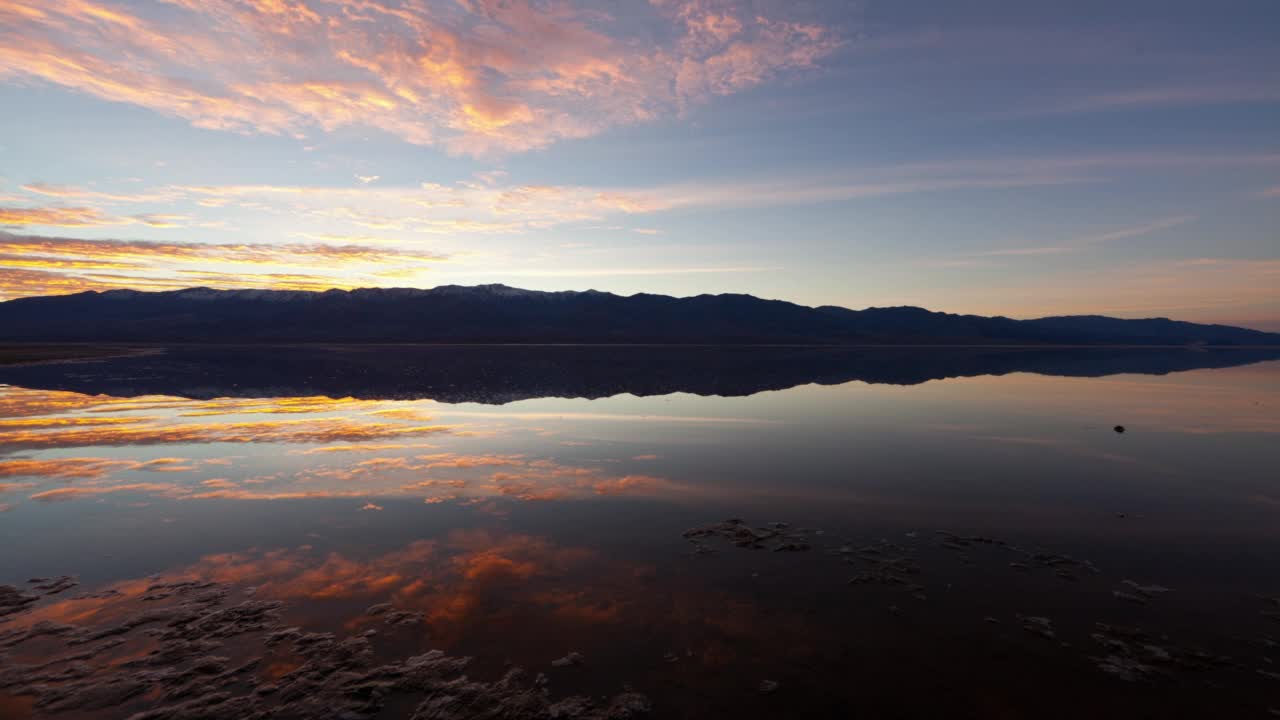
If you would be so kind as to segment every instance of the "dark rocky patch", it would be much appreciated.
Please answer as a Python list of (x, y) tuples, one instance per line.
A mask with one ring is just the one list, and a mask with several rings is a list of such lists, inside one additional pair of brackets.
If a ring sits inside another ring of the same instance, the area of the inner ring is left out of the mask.
[[(398, 659), (380, 659), (372, 644), (375, 629), (345, 638), (281, 625), (282, 603), (254, 599), (229, 605), (230, 588), (210, 582), (181, 581), (151, 585), (137, 601), (149, 605), (111, 624), (83, 626), (41, 621), (0, 634), (0, 648), (16, 649), (33, 640), (62, 642), (63, 651), (31, 664), (0, 656), (0, 690), (33, 698), (38, 715), (79, 715), (126, 720), (266, 720), (273, 717), (295, 720), (375, 719), (393, 697), (413, 703), (408, 720), (448, 720), (513, 718), (583, 720), (624, 720), (645, 715), (652, 709), (646, 697), (628, 689), (607, 699), (578, 696), (554, 699), (545, 676), (530, 677), (517, 668), (492, 681), (473, 680), (465, 674), (470, 658), (449, 656), (438, 650)], [(0, 602), (16, 618), (39, 607), (39, 598), (6, 586), (0, 593)], [(283, 653), (300, 661), (297, 666), (271, 681), (259, 674), (266, 658)], [(393, 626), (420, 623), (421, 614), (376, 606), (370, 610)], [(151, 649), (124, 662), (108, 660), (107, 652), (126, 644)], [(571, 653), (556, 663), (581, 664), (582, 655)]]

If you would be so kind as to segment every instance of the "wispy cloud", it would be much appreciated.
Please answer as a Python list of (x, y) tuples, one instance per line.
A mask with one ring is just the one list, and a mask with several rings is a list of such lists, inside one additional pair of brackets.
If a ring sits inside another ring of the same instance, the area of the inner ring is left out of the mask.
[(1199, 106), (1250, 103), (1280, 103), (1280, 89), (1272, 84), (1235, 84), (1229, 82), (1199, 85), (1162, 85), (1092, 94), (1060, 100), (1029, 108), (1016, 114), (1032, 116), (1043, 115), (1060, 115), (1179, 106)]
[(430, 253), (355, 245), (297, 244), (276, 245), (261, 243), (230, 244), (161, 242), (134, 240), (94, 240), (14, 234), (0, 231), (0, 253), (21, 254), (30, 257), (73, 258), (89, 260), (107, 260), (142, 264), (170, 260), (201, 260), (237, 264), (289, 264), (320, 265), (337, 262), (398, 263), (408, 261), (439, 261), (442, 257)]
[(104, 215), (100, 210), (86, 207), (0, 207), (0, 226), (20, 227), (25, 226), (76, 227), (123, 224), (128, 221)]
[[(197, 243), (47, 238), (0, 233), (0, 266), (11, 269), (0, 278), (0, 297), (108, 288), (166, 289), (200, 284), (223, 288), (323, 289), (431, 283), (430, 271), (438, 267), (454, 277), (610, 277), (744, 273), (773, 270), (775, 263), (752, 263), (729, 257), (684, 263), (632, 262), (616, 249), (602, 250), (587, 258), (555, 258), (556, 265), (514, 261), (500, 246), (462, 242), (466, 239), (543, 233), (557, 228), (606, 228), (651, 235), (657, 229), (640, 224), (665, 212), (710, 209), (795, 207), (905, 195), (1049, 188), (1065, 185), (1104, 184), (1138, 171), (1197, 173), (1206, 168), (1264, 168), (1280, 166), (1280, 152), (1202, 153), (1127, 152), (1113, 153), (975, 158), (864, 167), (840, 173), (804, 173), (750, 180), (719, 180), (624, 187), (519, 183), (500, 171), (451, 183), (426, 182), (408, 186), (352, 183), (340, 186), (247, 184), (239, 185), (170, 185), (132, 190), (91, 190), (44, 183), (21, 186), (29, 198), (53, 197), (78, 202), (75, 208), (10, 208), (0, 211), (0, 221), (25, 224), (52, 223), (92, 230), (100, 226), (133, 225), (142, 231), (185, 224), (209, 236), (232, 235), (237, 242)], [(1052, 256), (1167, 230), (1194, 220), (1190, 215), (1177, 215), (1075, 238), (998, 248), (958, 257), (932, 259), (932, 263), (972, 267), (999, 257)], [(244, 242), (241, 238), (273, 237), (282, 217), (288, 217), (292, 236), (318, 242), (305, 243)], [(236, 230), (210, 228), (211, 215), (236, 212)], [(114, 206), (149, 201), (163, 197), (163, 205), (132, 206), (152, 212), (117, 215)], [(424, 249), (427, 244), (449, 250), (445, 253)]]
[(1069, 239), (1063, 243), (1049, 246), (1014, 247), (974, 253), (969, 257), (1032, 256), (1052, 255), (1076, 252), (1095, 246), (1119, 240), (1144, 236), (1183, 225), (1195, 221), (1197, 217), (1189, 215), (1178, 215), (1149, 222)]
[(175, 194), (164, 190), (141, 193), (118, 193), (97, 191), (72, 186), (56, 185), (40, 182), (33, 182), (21, 186), (21, 190), (39, 195), (63, 199), (82, 201), (95, 201), (107, 203), (128, 203), (157, 202), (175, 199)]
[(106, 214), (100, 209), (92, 207), (0, 207), (0, 226), (21, 227), (36, 226), (73, 228), (138, 224), (156, 228), (173, 228), (181, 226), (191, 218), (185, 215), (169, 213), (146, 213), (122, 216), (114, 216)]
[(49, 503), (119, 493), (143, 493), (165, 495), (181, 494), (181, 488), (175, 484), (159, 483), (132, 483), (119, 485), (84, 487), (66, 487), (43, 491), (32, 494), (29, 499), (33, 501)]

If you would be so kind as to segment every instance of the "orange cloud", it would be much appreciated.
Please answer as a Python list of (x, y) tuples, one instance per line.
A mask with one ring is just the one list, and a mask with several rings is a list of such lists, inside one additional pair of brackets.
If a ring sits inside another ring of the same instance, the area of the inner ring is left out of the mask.
[[(159, 213), (147, 213), (124, 216), (107, 216), (101, 209), (90, 207), (0, 207), (0, 226), (20, 226), (88, 227), (94, 226), (140, 224), (155, 228), (177, 228), (190, 218), (186, 215)], [(24, 186), (25, 190), (35, 186)]]
[(336, 453), (353, 453), (374, 452), (397, 449), (422, 448), (433, 447), (428, 444), (372, 443), (364, 443), (352, 445), (334, 445), (314, 448), (298, 451), (299, 454), (308, 455)]
[(355, 125), (378, 129), (417, 144), (441, 144), (452, 152), (473, 154), (527, 150), (683, 111), (690, 105), (759, 85), (782, 72), (811, 68), (840, 44), (833, 32), (825, 27), (764, 17), (738, 3), (657, 3), (655, 21), (666, 22), (673, 31), (637, 41), (613, 30), (609, 16), (576, 8), (565, 2), (460, 2), (446, 12), (414, 3), (326, 0), (259, 2), (169, 0), (166, 12), (145, 13), (133, 5), (89, 0), (7, 0), (0, 5), (0, 22), (12, 30), (0, 44), (0, 76), (48, 82), (112, 101), (133, 104), (210, 129), (301, 136)]
[(0, 232), (0, 252), (29, 257), (81, 260), (112, 260), (142, 265), (167, 261), (211, 261), (219, 263), (260, 265), (267, 264), (296, 265), (301, 264), (320, 265), (357, 262), (393, 264), (409, 261), (435, 261), (443, 258), (435, 254), (358, 245), (237, 243), (183, 243), (129, 240), (86, 240), (70, 238), (23, 235)]
[(631, 493), (639, 491), (650, 491), (673, 487), (671, 482), (657, 477), (638, 475), (629, 475), (620, 478), (603, 480), (594, 483), (590, 486), (597, 494), (606, 495), (618, 495)]
[(153, 192), (137, 194), (115, 193), (97, 191), (68, 186), (55, 185), (39, 182), (23, 184), (21, 189), (34, 194), (64, 199), (89, 200), (113, 203), (130, 203), (163, 201), (175, 199), (176, 195), (170, 192)]
[(136, 483), (110, 486), (72, 487), (54, 489), (33, 494), (29, 499), (41, 502), (56, 502), (123, 492), (140, 492), (166, 494), (180, 490), (177, 486), (169, 484), (147, 483)]
[(135, 469), (152, 472), (189, 472), (198, 469), (189, 460), (182, 458), (159, 458), (147, 461), (138, 464)]
[(59, 458), (38, 460), (28, 459), (0, 460), (0, 478), (15, 477), (66, 478), (96, 479), (104, 477), (110, 473), (119, 470), (138, 468), (138, 463), (130, 461), (95, 458)]
[(490, 466), (521, 466), (528, 463), (519, 456), (462, 456), (447, 453), (443, 454), (427, 455), (418, 456), (419, 459), (429, 461), (425, 466), (425, 469), (449, 468), (470, 468)]
[[(200, 285), (225, 289), (270, 287), (274, 289), (313, 290), (354, 287), (367, 284), (360, 275), (388, 267), (421, 269), (444, 258), (429, 252), (357, 245), (236, 243), (188, 243), (129, 240), (94, 240), (14, 234), (0, 231), (0, 264), (8, 268), (0, 277), (0, 298), (90, 290), (129, 289), (176, 289)], [(250, 273), (230, 270), (235, 267), (281, 268), (279, 272)], [(164, 225), (168, 216), (148, 215), (144, 221), (152, 226)], [(101, 270), (119, 270), (127, 273), (106, 273)], [(300, 274), (299, 267), (315, 270)]]
[(11, 226), (23, 226), (32, 225), (66, 227), (79, 227), (119, 224), (125, 221), (105, 215), (95, 208), (81, 207), (22, 208), (14, 207), (0, 207), (0, 225)]

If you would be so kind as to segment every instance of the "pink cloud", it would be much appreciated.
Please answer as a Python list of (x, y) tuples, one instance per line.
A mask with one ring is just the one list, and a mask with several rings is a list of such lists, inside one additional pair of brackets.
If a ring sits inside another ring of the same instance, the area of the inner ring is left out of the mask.
[(455, 6), (379, 0), (165, 0), (166, 7), (85, 0), (5, 0), (0, 3), (0, 22), (11, 30), (0, 41), (0, 77), (53, 83), (109, 100), (137, 105), (211, 129), (301, 136), (348, 126), (373, 127), (415, 144), (441, 145), (453, 153), (478, 154), (532, 149), (679, 112), (710, 99), (760, 85), (787, 71), (812, 68), (841, 43), (829, 28), (760, 15), (733, 2), (656, 2), (651, 22), (670, 26), (662, 41), (639, 37), (606, 14), (560, 0), (534, 4), (528, 0), (459, 0)]

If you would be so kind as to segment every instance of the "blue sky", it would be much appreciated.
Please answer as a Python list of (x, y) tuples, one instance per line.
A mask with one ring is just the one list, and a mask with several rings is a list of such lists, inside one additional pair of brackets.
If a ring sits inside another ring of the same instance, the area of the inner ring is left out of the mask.
[(496, 282), (531, 288), (673, 293), (745, 292), (810, 304), (895, 305), (1017, 316), (1075, 313), (1178, 317), (1280, 330), (1280, 7), (1272, 2), (786, 2), (707, 0), (589, 3), (476, 0), (0, 0), (0, 177), (0, 297), (112, 288), (428, 286)]

